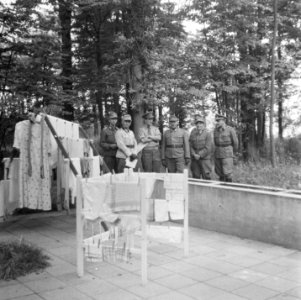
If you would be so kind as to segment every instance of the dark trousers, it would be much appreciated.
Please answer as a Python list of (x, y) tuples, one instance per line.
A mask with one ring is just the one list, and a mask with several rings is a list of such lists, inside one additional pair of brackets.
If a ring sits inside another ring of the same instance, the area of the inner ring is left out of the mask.
[(114, 156), (104, 156), (104, 161), (108, 168), (110, 172), (115, 171), (113, 172), (117, 173), (117, 158)]
[(218, 176), (219, 176), (220, 180), (221, 181), (232, 182), (233, 164), (233, 157), (230, 157), (226, 158), (215, 158), (215, 171)]
[(193, 178), (211, 180), (212, 164), (210, 159), (203, 160), (201, 159), (198, 160), (192, 159), (191, 164), (191, 169)]
[(166, 158), (167, 168), (169, 173), (183, 173), (185, 165), (185, 162), (184, 157), (179, 157), (181, 158)]
[(160, 151), (157, 149), (143, 149), (142, 154), (141, 161), (142, 159), (142, 164), (144, 172), (155, 172), (160, 173), (161, 163), (160, 155)]

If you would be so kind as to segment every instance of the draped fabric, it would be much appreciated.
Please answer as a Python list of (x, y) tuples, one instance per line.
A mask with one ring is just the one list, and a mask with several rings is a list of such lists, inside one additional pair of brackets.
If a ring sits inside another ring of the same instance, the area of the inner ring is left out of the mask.
[(15, 131), (14, 142), (13, 147), (20, 149), (19, 187), (19, 207), (21, 208), (26, 207), (32, 209), (47, 210), (51, 210), (50, 185), (49, 149), (51, 149), (50, 144), (50, 133), (48, 128), (45, 124), (42, 125), (43, 120), (39, 123), (35, 123), (31, 124), (29, 120), (25, 120), (16, 124)]

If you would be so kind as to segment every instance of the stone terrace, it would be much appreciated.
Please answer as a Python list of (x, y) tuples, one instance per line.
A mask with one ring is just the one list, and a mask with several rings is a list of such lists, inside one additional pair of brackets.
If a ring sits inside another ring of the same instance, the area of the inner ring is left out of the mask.
[(149, 243), (148, 261), (149, 265), (148, 273), (149, 281), (146, 286), (141, 286), (140, 267), (140, 259), (132, 258), (130, 262), (110, 263), (85, 263), (85, 275), (79, 279), (76, 274), (76, 256), (75, 215), (60, 215), (34, 218), (20, 218), (16, 220), (0, 224), (0, 240), (24, 239), (44, 249), (51, 258), (51, 266), (39, 274), (31, 274), (13, 281), (0, 281), (0, 300), (12, 299), (33, 300), (97, 300), (135, 300), (140, 299), (161, 300), (170, 299), (177, 300), (206, 299), (221, 300), (241, 300), (246, 299), (255, 300), (272, 299), (294, 300), (301, 299), (301, 252), (272, 245), (193, 228), (190, 229), (190, 254), (188, 258), (183, 258), (183, 250), (178, 246), (153, 242)]

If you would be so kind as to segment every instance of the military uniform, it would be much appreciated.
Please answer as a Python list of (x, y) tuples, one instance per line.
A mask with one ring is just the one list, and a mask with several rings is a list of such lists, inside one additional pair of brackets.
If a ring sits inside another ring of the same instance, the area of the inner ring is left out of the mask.
[[(187, 132), (180, 128), (166, 130), (163, 136), (162, 145), (162, 164), (167, 166), (168, 172), (173, 173), (183, 173), (185, 165), (189, 165), (190, 160), (189, 137)], [(170, 118), (170, 122), (176, 122), (179, 120), (174, 116)]]
[[(113, 172), (111, 171), (117, 172), (117, 158), (116, 160), (117, 145), (115, 137), (116, 132), (118, 128), (115, 126), (109, 125), (109, 126), (103, 129), (101, 133), (100, 144), (103, 150), (104, 161), (110, 171)], [(109, 114), (109, 118), (111, 119), (116, 118), (117, 120), (117, 114), (113, 112)]]
[[(124, 170), (126, 163), (126, 158), (130, 157), (131, 155), (135, 155), (137, 159), (137, 142), (133, 132), (129, 129), (127, 129), (121, 128), (116, 131), (115, 137), (118, 149), (116, 153), (117, 163), (117, 172), (121, 174)], [(130, 115), (126, 115), (122, 118), (125, 120), (131, 120), (131, 116)]]
[[(161, 160), (159, 148), (159, 142), (161, 139), (161, 134), (158, 128), (152, 125), (145, 124), (139, 131), (139, 138), (142, 143), (146, 144), (144, 148), (143, 148), (141, 160), (142, 160), (143, 170), (146, 172), (155, 172), (159, 173), (161, 166)], [(153, 120), (153, 117), (152, 113), (147, 113), (143, 117), (144, 119)], [(154, 137), (152, 139), (148, 137)]]
[[(189, 139), (191, 155), (192, 160), (191, 163), (191, 169), (193, 178), (200, 178), (209, 180), (211, 179), (212, 165), (211, 159), (213, 144), (211, 135), (205, 128), (200, 132), (197, 128), (194, 128), (191, 133)], [(204, 119), (200, 117), (196, 119), (195, 123), (200, 122), (204, 123)], [(199, 155), (200, 157), (198, 160), (194, 155)]]
[[(225, 125), (218, 128), (215, 128), (214, 133), (215, 155), (214, 154), (215, 160), (215, 173), (219, 176), (221, 181), (232, 182), (233, 164), (233, 160), (234, 154), (238, 149), (238, 141), (237, 136), (235, 131), (232, 127)], [(226, 118), (220, 115), (217, 115), (216, 119), (221, 118)]]

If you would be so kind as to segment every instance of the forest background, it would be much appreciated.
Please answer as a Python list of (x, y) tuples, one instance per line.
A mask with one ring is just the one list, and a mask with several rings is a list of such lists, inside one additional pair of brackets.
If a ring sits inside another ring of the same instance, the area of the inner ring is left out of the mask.
[[(26, 117), (29, 108), (37, 102), (41, 103), (47, 113), (80, 123), (87, 129), (92, 127), (96, 144), (101, 130), (106, 124), (107, 113), (113, 109), (120, 116), (127, 111), (133, 118), (132, 128), (136, 133), (142, 122), (142, 114), (149, 109), (155, 111), (157, 124), (162, 132), (170, 114), (176, 114), (180, 121), (180, 126), (185, 127), (187, 118), (199, 113), (210, 119), (217, 113), (226, 113), (228, 124), (236, 129), (239, 139), (239, 162), (235, 170), (235, 179), (240, 182), (270, 185), (287, 188), (300, 188), (301, 136), (297, 131), (291, 130), (301, 126), (301, 91), (291, 83), (301, 78), (301, 3), (297, 0), (199, 0), (181, 1), (182, 5), (176, 5), (177, 1), (141, 0), (18, 0), (0, 3), (0, 159), (8, 155), (11, 149), (15, 124)], [(186, 31), (185, 23), (196, 24), (198, 29), (193, 35)], [(275, 136), (268, 132), (271, 127)], [(270, 88), (273, 82), (274, 91)]]

